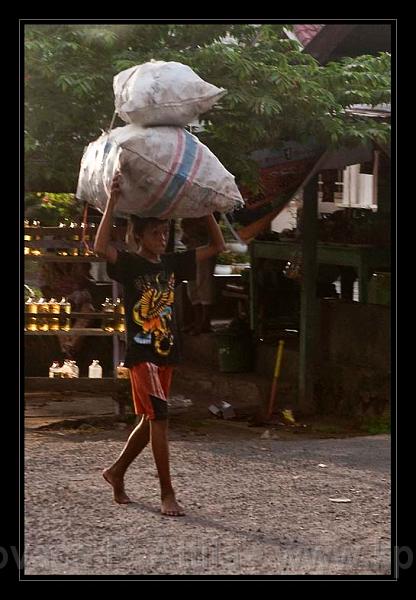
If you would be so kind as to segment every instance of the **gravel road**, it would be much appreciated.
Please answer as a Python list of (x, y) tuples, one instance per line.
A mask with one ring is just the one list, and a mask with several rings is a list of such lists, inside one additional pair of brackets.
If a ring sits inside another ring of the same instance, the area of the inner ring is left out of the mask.
[[(158, 482), (151, 453), (148, 447), (127, 473), (126, 490), (136, 503), (122, 507), (113, 503), (109, 487), (100, 476), (102, 468), (110, 465), (121, 449), (129, 431), (25, 431), (25, 574), (120, 575), (255, 575), (306, 574), (343, 575), (390, 574), (390, 437), (386, 435), (337, 439), (303, 439), (287, 440), (261, 439), (258, 432), (209, 428), (203, 433), (171, 429), (172, 475), (177, 494), (187, 513), (183, 518), (162, 517), (158, 511)], [(331, 500), (347, 499), (351, 502), (335, 502)]]

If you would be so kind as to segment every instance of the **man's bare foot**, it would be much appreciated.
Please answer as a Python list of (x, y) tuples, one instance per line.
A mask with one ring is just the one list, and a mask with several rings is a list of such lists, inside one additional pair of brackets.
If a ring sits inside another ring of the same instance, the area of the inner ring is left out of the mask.
[(124, 490), (124, 484), (123, 479), (115, 476), (111, 473), (111, 469), (104, 469), (102, 473), (103, 477), (113, 488), (113, 493), (115, 502), (121, 504), (127, 504), (132, 502), (130, 498), (127, 495)]
[(173, 494), (165, 497), (161, 502), (161, 513), (166, 516), (183, 516), (186, 514), (182, 508), (177, 502)]

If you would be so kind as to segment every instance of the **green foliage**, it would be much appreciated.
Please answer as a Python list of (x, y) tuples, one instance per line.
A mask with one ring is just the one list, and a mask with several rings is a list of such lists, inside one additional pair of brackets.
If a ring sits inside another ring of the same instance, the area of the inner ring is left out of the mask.
[[(109, 126), (114, 110), (112, 80), (119, 71), (152, 59), (177, 61), (189, 65), (204, 79), (228, 91), (219, 105), (203, 116), (205, 129), (199, 136), (241, 183), (255, 190), (258, 184), (258, 166), (248, 157), (253, 150), (269, 147), (278, 148), (284, 140), (304, 141), (312, 138), (324, 146), (356, 143), (367, 140), (388, 141), (390, 125), (373, 120), (349, 116), (344, 110), (352, 103), (376, 104), (390, 101), (390, 56), (386, 54), (345, 59), (322, 66), (312, 57), (301, 52), (297, 43), (286, 36), (283, 25), (198, 24), (182, 25), (156, 24), (123, 25), (25, 25), (25, 116), (26, 190), (74, 191), (76, 185), (80, 160), (85, 146)], [(117, 119), (115, 126), (123, 124)]]
[(383, 414), (383, 415), (367, 418), (363, 420), (359, 428), (364, 432), (371, 435), (389, 434), (391, 431), (391, 427), (390, 416), (387, 414)]
[(36, 300), (40, 300), (42, 298), (42, 294), (41, 289), (37, 287), (32, 285), (30, 286), (26, 284), (24, 284), (24, 300), (25, 302), (30, 299)]
[(229, 251), (217, 254), (216, 260), (217, 264), (246, 264), (250, 262), (250, 256), (248, 252), (244, 253), (237, 253)]
[(67, 222), (79, 219), (81, 212), (81, 204), (75, 198), (74, 194), (66, 193), (59, 194), (47, 192), (29, 193), (25, 194), (25, 217), (26, 219), (39, 221), (41, 226), (58, 226), (60, 222)]

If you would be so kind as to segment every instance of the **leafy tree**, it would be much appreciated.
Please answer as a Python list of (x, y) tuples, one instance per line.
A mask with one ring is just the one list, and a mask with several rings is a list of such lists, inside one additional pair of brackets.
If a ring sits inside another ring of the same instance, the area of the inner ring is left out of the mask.
[[(256, 190), (258, 167), (250, 158), (251, 151), (267, 147), (276, 148), (285, 140), (303, 141), (312, 139), (323, 146), (334, 146), (373, 140), (386, 143), (389, 138), (389, 124), (348, 115), (344, 110), (353, 103), (377, 104), (390, 101), (390, 56), (386, 54), (348, 58), (322, 66), (312, 57), (301, 52), (297, 42), (288, 39), (284, 31), (287, 25), (196, 24), (184, 25), (153, 24), (109, 25), (25, 25), (25, 119), (26, 187), (28, 191), (44, 190), (74, 192), (76, 185), (80, 160), (85, 146), (109, 126), (114, 111), (112, 79), (119, 71), (152, 59), (178, 61), (191, 66), (203, 79), (228, 90), (221, 103), (203, 117), (205, 130), (198, 135), (240, 182)], [(117, 117), (115, 127), (124, 124)]]
[(25, 194), (25, 218), (29, 220), (39, 221), (42, 226), (57, 226), (61, 222), (67, 224), (72, 220), (77, 221), (80, 219), (82, 210), (80, 203), (76, 201), (74, 193), (50, 193), (33, 192)]

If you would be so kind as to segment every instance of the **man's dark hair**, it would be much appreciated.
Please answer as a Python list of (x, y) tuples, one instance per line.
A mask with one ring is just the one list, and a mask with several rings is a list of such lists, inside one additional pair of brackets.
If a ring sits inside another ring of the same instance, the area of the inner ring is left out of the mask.
[(163, 223), (169, 223), (169, 219), (159, 219), (155, 217), (142, 218), (135, 215), (131, 215), (130, 220), (133, 226), (133, 232), (135, 236), (140, 236), (144, 232), (146, 228), (153, 225), (157, 225)]

